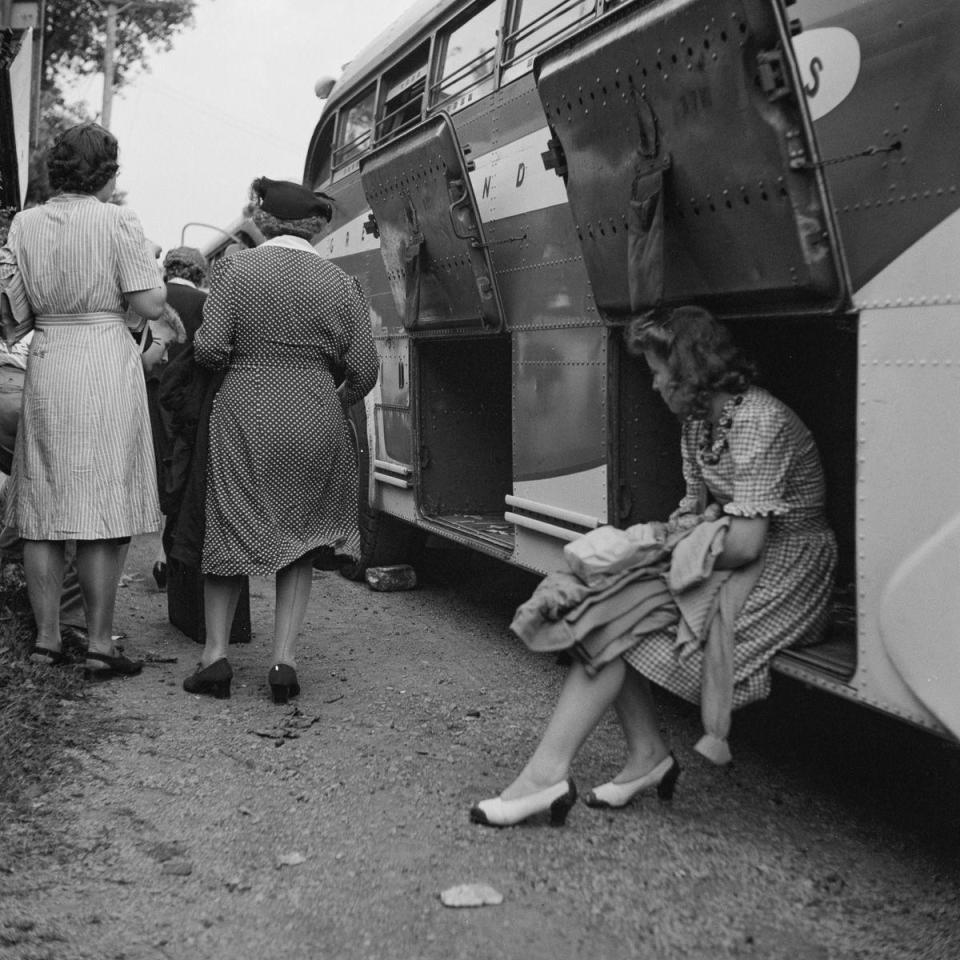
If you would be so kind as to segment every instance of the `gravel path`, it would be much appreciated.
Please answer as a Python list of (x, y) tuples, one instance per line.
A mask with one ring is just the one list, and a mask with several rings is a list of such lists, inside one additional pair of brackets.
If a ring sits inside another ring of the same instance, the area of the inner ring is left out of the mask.
[[(552, 704), (563, 669), (518, 647), (504, 627), (534, 582), (491, 563), (469, 563), (456, 553), (433, 562), (434, 582), (409, 593), (377, 593), (328, 573), (316, 573), (300, 663), (302, 697), (287, 708), (269, 702), (266, 683), (273, 587), (251, 583), (254, 643), (232, 649), (235, 693), (227, 702), (188, 696), (179, 687), (200, 649), (167, 623), (165, 602), (149, 575), (154, 544), (146, 537), (133, 544), (116, 624), (130, 634), (130, 651), (151, 658), (141, 677), (99, 685), (93, 699), (70, 708), (103, 724), (106, 735), (51, 794), (37, 797), (29, 822), (11, 825), (0, 859), (0, 957), (21, 960), (270, 960), (283, 957), (388, 960), (525, 960), (752, 957), (767, 960), (954, 958), (960, 955), (956, 755), (939, 740), (785, 691), (772, 706), (749, 708), (736, 720), (733, 767), (717, 771), (690, 751), (698, 731), (696, 710), (669, 700), (663, 713), (684, 771), (672, 806), (648, 798), (617, 814), (575, 807), (564, 830), (535, 825), (500, 831), (469, 824), (470, 802), (497, 793), (522, 761)], [(582, 793), (616, 769), (619, 742), (611, 722), (586, 747), (575, 772)], [(501, 905), (457, 910), (441, 904), (440, 892), (461, 883), (488, 883), (504, 896)], [(34, 838), (26, 855), (16, 843), (18, 832)]]

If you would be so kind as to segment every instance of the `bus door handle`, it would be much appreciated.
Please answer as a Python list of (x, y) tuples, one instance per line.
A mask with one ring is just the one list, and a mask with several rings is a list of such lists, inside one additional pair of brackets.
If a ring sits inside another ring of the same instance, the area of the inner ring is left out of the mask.
[(468, 187), (464, 180), (456, 179), (448, 182), (448, 191), (452, 197), (455, 191), (459, 191), (459, 195), (455, 197), (449, 205), (449, 214), (454, 233), (457, 238), (468, 241), (476, 240), (476, 232), (464, 234), (458, 229), (459, 221), (457, 214), (457, 209), (465, 206), (466, 212), (472, 216), (472, 211), (469, 206), (470, 197)]

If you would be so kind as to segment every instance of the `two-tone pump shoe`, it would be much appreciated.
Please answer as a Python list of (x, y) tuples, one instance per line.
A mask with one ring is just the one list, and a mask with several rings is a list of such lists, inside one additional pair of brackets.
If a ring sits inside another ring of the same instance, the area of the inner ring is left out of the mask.
[(205, 668), (198, 664), (195, 672), (183, 680), (183, 688), (187, 693), (211, 695), (218, 699), (226, 699), (230, 697), (230, 687), (233, 674), (232, 668), (226, 658), (220, 658)]
[(681, 769), (674, 755), (670, 753), (664, 760), (643, 776), (623, 783), (608, 782), (589, 791), (584, 798), (584, 804), (594, 808), (618, 808), (626, 806), (630, 801), (643, 792), (655, 788), (660, 801), (668, 801), (672, 799), (675, 786)]
[(567, 815), (576, 802), (577, 792), (573, 780), (567, 779), (545, 789), (526, 796), (512, 800), (505, 800), (500, 797), (488, 799), (480, 802), (470, 809), (470, 818), (472, 822), (489, 826), (503, 827), (516, 825), (539, 814), (549, 813), (551, 826), (562, 826), (565, 822)]
[(275, 704), (287, 704), (290, 698), (298, 696), (300, 692), (300, 688), (295, 670), (291, 665), (279, 663), (270, 668), (268, 675), (268, 683)]

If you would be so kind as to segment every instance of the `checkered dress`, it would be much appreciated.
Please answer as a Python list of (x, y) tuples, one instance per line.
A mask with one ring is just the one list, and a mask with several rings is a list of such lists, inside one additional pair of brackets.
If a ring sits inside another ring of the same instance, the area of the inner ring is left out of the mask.
[[(211, 409), (202, 572), (207, 574), (268, 576), (328, 545), (339, 555), (359, 556), (357, 468), (343, 407), (361, 399), (375, 386), (379, 365), (371, 332), (369, 307), (359, 284), (333, 264), (322, 259), (308, 242), (283, 236), (221, 261), (213, 274), (202, 323), (195, 336), (196, 360), (203, 366), (227, 371)], [(334, 369), (344, 374), (343, 404), (335, 389)]]
[[(824, 516), (825, 487), (819, 456), (810, 432), (790, 409), (761, 388), (753, 387), (726, 406), (720, 420), (730, 425), (713, 433), (706, 421), (686, 421), (682, 434), (682, 459), (687, 492), (677, 512), (698, 513), (712, 499), (731, 517), (770, 517), (770, 524), (764, 549), (762, 574), (736, 619), (734, 662), (734, 708), (767, 696), (770, 688), (769, 662), (776, 653), (789, 646), (816, 642), (825, 626), (836, 564), (836, 542)], [(680, 663), (674, 652), (675, 628), (646, 636), (623, 656), (628, 663), (649, 679), (692, 703), (700, 702), (702, 656), (696, 655)]]

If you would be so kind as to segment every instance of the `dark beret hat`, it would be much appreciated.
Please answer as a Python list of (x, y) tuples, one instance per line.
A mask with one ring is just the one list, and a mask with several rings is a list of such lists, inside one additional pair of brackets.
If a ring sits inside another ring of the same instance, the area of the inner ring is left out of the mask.
[(320, 216), (328, 220), (332, 219), (332, 203), (323, 194), (316, 194), (302, 185), (288, 181), (277, 181), (262, 177), (254, 181), (252, 185), (253, 192), (259, 199), (261, 209), (266, 213), (281, 220), (301, 220)]

